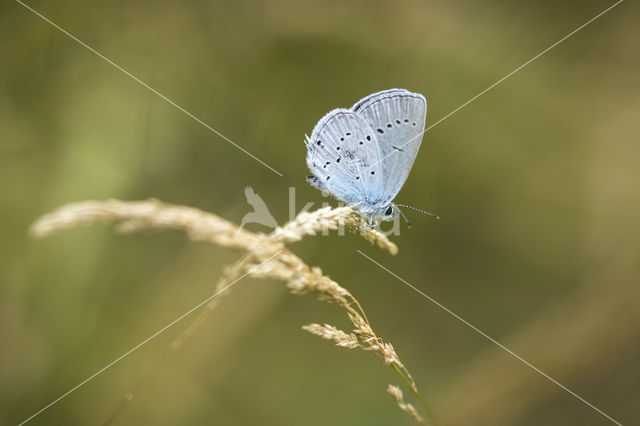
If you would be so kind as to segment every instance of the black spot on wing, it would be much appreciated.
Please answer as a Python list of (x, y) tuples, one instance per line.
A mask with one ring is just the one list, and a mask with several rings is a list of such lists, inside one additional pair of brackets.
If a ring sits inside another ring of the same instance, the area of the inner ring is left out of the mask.
[(311, 175), (312, 176), (307, 176), (307, 182), (313, 186), (317, 187), (318, 188), (323, 188), (323, 185), (320, 179), (315, 176)]

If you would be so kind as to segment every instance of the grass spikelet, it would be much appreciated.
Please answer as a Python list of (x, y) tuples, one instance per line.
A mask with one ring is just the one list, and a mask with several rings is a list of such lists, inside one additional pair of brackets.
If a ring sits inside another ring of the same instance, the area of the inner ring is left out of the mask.
[(352, 349), (360, 346), (357, 336), (353, 334), (348, 334), (332, 325), (327, 324), (323, 325), (317, 324), (311, 324), (301, 327), (310, 333), (318, 336), (326, 340), (331, 340), (338, 346)]
[(417, 411), (413, 405), (404, 401), (403, 393), (399, 387), (389, 384), (387, 388), (387, 391), (392, 397), (396, 402), (400, 409), (408, 413), (419, 423), (425, 423), (424, 419), (419, 415)]

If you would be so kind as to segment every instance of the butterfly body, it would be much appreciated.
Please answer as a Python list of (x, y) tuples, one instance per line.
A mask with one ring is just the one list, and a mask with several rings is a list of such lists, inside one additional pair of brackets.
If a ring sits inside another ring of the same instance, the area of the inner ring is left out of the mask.
[(399, 211), (393, 200), (405, 182), (420, 147), (426, 119), (427, 104), (423, 95), (402, 89), (390, 89), (367, 96), (348, 109), (343, 108), (335, 109), (322, 117), (306, 140), (307, 152), (307, 164), (312, 174), (308, 179), (309, 183), (321, 190), (329, 192), (337, 199), (350, 205), (372, 225), (394, 219)]

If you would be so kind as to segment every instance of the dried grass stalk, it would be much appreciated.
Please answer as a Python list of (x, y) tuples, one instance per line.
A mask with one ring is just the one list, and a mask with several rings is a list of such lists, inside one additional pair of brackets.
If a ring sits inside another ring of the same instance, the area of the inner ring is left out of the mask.
[(325, 207), (312, 212), (303, 212), (298, 215), (296, 219), (277, 229), (271, 234), (271, 238), (285, 242), (293, 242), (301, 240), (304, 236), (312, 236), (326, 230), (335, 230), (342, 226), (355, 232), (359, 231), (366, 240), (377, 245), (395, 255), (398, 250), (397, 246), (386, 238), (386, 236), (373, 228), (367, 227), (367, 223), (348, 206), (335, 208)]
[[(360, 232), (364, 238), (393, 254), (397, 253), (397, 246), (388, 240), (384, 234), (370, 228), (363, 228), (364, 221), (348, 207), (324, 208), (311, 212), (303, 212), (292, 221), (268, 235), (253, 233), (215, 215), (194, 208), (166, 204), (156, 200), (126, 202), (117, 200), (87, 201), (69, 204), (38, 219), (31, 228), (32, 236), (41, 237), (66, 228), (98, 222), (114, 222), (118, 231), (127, 233), (155, 229), (168, 229), (184, 232), (191, 240), (207, 242), (246, 252), (237, 262), (226, 268), (215, 289), (217, 293), (243, 274), (249, 273), (253, 277), (283, 281), (293, 294), (315, 293), (320, 300), (336, 304), (345, 310), (354, 332), (347, 333), (330, 324), (311, 324), (303, 327), (306, 331), (334, 342), (338, 347), (359, 348), (376, 353), (404, 379), (412, 393), (419, 399), (427, 414), (432, 418), (429, 408), (424, 402), (411, 375), (401, 361), (391, 344), (382, 340), (373, 330), (361, 305), (351, 293), (323, 273), (319, 267), (310, 267), (286, 247), (285, 243), (298, 241), (308, 235), (316, 235), (326, 230), (334, 230), (341, 226), (355, 232)], [(221, 300), (216, 296), (193, 322), (170, 346), (170, 351), (176, 351), (199, 327)], [(398, 402), (400, 408), (412, 414), (416, 420), (422, 420), (412, 405)], [(221, 295), (230, 293), (227, 288)]]
[(72, 227), (100, 222), (113, 222), (118, 224), (117, 231), (124, 233), (128, 233), (150, 229), (170, 229), (185, 232), (191, 240), (208, 242), (230, 248), (251, 251), (255, 248), (269, 246), (272, 251), (276, 243), (259, 234), (255, 234), (239, 228), (232, 223), (212, 214), (190, 207), (165, 204), (157, 200), (152, 200), (130, 202), (117, 200), (97, 201), (86, 201), (68, 204), (51, 213), (44, 215), (33, 224), (30, 230), (31, 234), (37, 237), (43, 237), (57, 231)]

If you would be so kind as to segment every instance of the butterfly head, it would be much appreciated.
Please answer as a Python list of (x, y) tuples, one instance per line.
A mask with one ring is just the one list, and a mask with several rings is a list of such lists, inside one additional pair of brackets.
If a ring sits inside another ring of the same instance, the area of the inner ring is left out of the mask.
[(399, 215), (403, 218), (407, 225), (411, 228), (411, 223), (400, 208), (401, 207), (405, 207), (433, 217), (439, 221), (440, 217), (427, 211), (403, 204), (390, 203), (384, 206), (375, 206), (372, 210), (368, 212), (368, 216), (376, 223), (383, 221), (393, 221)]
[(384, 211), (380, 219), (383, 221), (392, 221), (397, 217), (399, 210), (393, 203), (390, 203), (385, 209), (384, 207)]
[(383, 221), (393, 221), (398, 216), (399, 210), (394, 203), (390, 203), (385, 205), (373, 205), (360, 207), (358, 210), (360, 214), (369, 219), (370, 223), (379, 223)]

